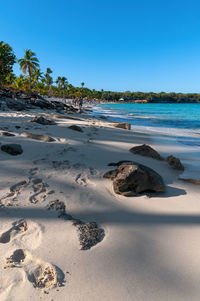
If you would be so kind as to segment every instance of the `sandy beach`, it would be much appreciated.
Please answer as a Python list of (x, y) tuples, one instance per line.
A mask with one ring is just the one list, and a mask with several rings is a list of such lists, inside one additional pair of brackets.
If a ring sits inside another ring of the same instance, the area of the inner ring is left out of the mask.
[[(122, 301), (199, 300), (200, 294), (200, 204), (199, 200), (200, 186), (181, 180), (181, 177), (186, 179), (199, 177), (200, 158), (198, 149), (178, 143), (175, 137), (168, 135), (144, 132), (114, 128), (110, 122), (87, 114), (60, 114), (50, 110), (35, 109), (19, 112), (11, 110), (0, 113), (1, 145), (13, 143), (22, 145), (23, 154), (13, 156), (1, 150), (0, 155), (1, 164), (0, 177), (0, 245), (0, 301), (46, 300), (50, 301), (114, 301)], [(103, 178), (104, 173), (112, 169), (108, 164), (122, 160), (131, 160), (151, 168), (162, 177), (167, 190), (163, 193), (159, 193), (127, 197), (114, 193), (111, 179)], [(185, 168), (185, 172), (172, 169), (166, 162), (130, 153), (128, 149), (142, 144), (148, 144), (165, 157), (172, 155), (179, 157)], [(87, 227), (94, 227), (96, 243), (92, 245), (82, 239)], [(42, 116), (55, 122), (55, 124), (43, 125), (30, 121), (36, 116)], [(53, 139), (34, 137), (27, 133), (47, 136)], [(72, 125), (79, 126), (82, 131), (71, 129)], [(15, 135), (2, 135), (5, 131)]]

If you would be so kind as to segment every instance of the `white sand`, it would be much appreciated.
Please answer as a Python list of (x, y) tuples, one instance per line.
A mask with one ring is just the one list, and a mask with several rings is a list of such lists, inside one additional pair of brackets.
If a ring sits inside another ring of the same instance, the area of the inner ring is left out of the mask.
[[(76, 121), (68, 119), (54, 119), (59, 124), (46, 126), (30, 122), (39, 110), (17, 113), (12, 111), (0, 113), (1, 128), (16, 134), (15, 138), (1, 136), (1, 143), (20, 143), (24, 151), (22, 155), (12, 156), (0, 151), (1, 168), (0, 195), (1, 202), (5, 207), (0, 209), (0, 301), (19, 301), (38, 300), (69, 301), (136, 300), (154, 301), (161, 300), (200, 300), (200, 187), (177, 179), (182, 173), (172, 170), (166, 163), (131, 154), (128, 150), (135, 145), (146, 143), (152, 146), (164, 156), (172, 154), (180, 157), (186, 168), (185, 173), (198, 170), (200, 159), (197, 149), (178, 144), (173, 137), (124, 130), (113, 128), (107, 122), (83, 115), (79, 116), (83, 121)], [(102, 178), (103, 173), (111, 168), (107, 166), (107, 163), (130, 159), (151, 167), (162, 176), (167, 186), (166, 193), (149, 198), (144, 196), (126, 198), (113, 193), (111, 181)], [(58, 218), (58, 212), (46, 210), (46, 206), (52, 201), (57, 199), (65, 203), (67, 213), (86, 222), (95, 221), (105, 230), (105, 238), (89, 250), (81, 251), (77, 231), (72, 222)], [(21, 134), (25, 131), (49, 135), (57, 140), (54, 142), (48, 143), (26, 138)], [(10, 187), (25, 180), (25, 184), (19, 186), (14, 196), (10, 196)], [(80, 125), (85, 132), (81, 133), (66, 128), (73, 124)], [(41, 286), (45, 283), (46, 288), (34, 287), (36, 279)], [(45, 111), (47, 117), (52, 117), (56, 113)], [(34, 179), (42, 179), (34, 187)], [(27, 229), (19, 224), (27, 222)], [(56, 286), (57, 280), (63, 286)], [(16, 124), (22, 127), (16, 130)]]

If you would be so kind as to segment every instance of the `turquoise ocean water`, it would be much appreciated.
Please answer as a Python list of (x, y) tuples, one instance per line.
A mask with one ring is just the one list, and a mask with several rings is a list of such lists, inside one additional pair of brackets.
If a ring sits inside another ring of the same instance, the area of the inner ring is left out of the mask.
[(139, 129), (144, 129), (156, 132), (167, 133), (179, 136), (180, 141), (182, 139), (184, 143), (186, 142), (184, 138), (186, 135), (192, 137), (187, 139), (187, 144), (193, 145), (200, 146), (200, 104), (165, 104), (161, 103), (151, 104), (150, 103), (144, 104), (136, 104), (132, 103), (128, 104), (123, 104), (110, 103), (106, 104), (101, 104), (94, 107), (93, 111), (96, 116), (104, 115), (111, 120), (115, 120), (121, 122), (128, 122), (132, 124), (132, 128)]

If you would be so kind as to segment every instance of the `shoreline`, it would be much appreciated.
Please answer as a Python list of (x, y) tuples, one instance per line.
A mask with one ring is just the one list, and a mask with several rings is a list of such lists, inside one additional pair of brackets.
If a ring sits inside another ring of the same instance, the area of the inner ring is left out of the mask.
[[(147, 143), (154, 148), (164, 157), (173, 154), (180, 158), (185, 167), (185, 173), (192, 165), (196, 169), (197, 161), (193, 149), (177, 143), (174, 138), (160, 135), (114, 128), (111, 121), (94, 117), (86, 113), (59, 113), (52, 110), (35, 109), (19, 112), (11, 110), (0, 113), (1, 129), (1, 144), (10, 143), (19, 143), (24, 151), (20, 156), (13, 156), (0, 151), (1, 168), (0, 175), (0, 201), (4, 206), (0, 208), (0, 215), (2, 222), (0, 226), (0, 242), (6, 235), (7, 243), (1, 243), (0, 256), (0, 268), (2, 272), (0, 276), (0, 297), (1, 301), (42, 300), (66, 301), (66, 295), (69, 300), (84, 301), (92, 300), (96, 301), (129, 300), (145, 301), (176, 300), (198, 300), (200, 293), (199, 283), (200, 263), (199, 243), (200, 229), (200, 207), (199, 198), (200, 186), (179, 180), (181, 172), (173, 169), (165, 162), (129, 153), (131, 147)], [(114, 193), (111, 180), (103, 178), (103, 174), (112, 168), (106, 165), (121, 160), (132, 160), (151, 168), (161, 175), (166, 186), (166, 192), (153, 195), (141, 195), (134, 197), (125, 197)], [(84, 226), (94, 221), (104, 231), (104, 235), (89, 250), (81, 250), (79, 231), (77, 227)], [(38, 288), (34, 286), (33, 273), (35, 268), (56, 267), (56, 278), (61, 286)], [(10, 256), (18, 249), (24, 249), (25, 259), (15, 263), (18, 268), (5, 266), (7, 258), (16, 259)], [(47, 142), (26, 137), (25, 132), (52, 137), (55, 141)], [(30, 121), (41, 115), (57, 124), (43, 125)], [(28, 223), (22, 232), (22, 227), (12, 229), (21, 218)], [(14, 195), (10, 194), (14, 190), (13, 185), (23, 182)], [(4, 131), (14, 134), (16, 136), (3, 136)], [(76, 226), (72, 223), (79, 219), (83, 223)], [(79, 126), (82, 131), (72, 129), (69, 126)], [(5, 233), (13, 233), (9, 237)]]
[[(151, 125), (135, 124), (135, 119), (139, 119), (137, 118), (143, 119), (144, 115), (130, 114), (133, 116), (132, 117), (125, 115), (116, 115), (116, 112), (112, 113), (112, 108), (109, 109), (109, 111), (107, 107), (106, 109), (102, 106), (97, 105), (93, 105), (93, 116), (98, 117), (102, 115), (112, 122), (126, 122), (130, 123), (133, 130), (135, 131), (142, 132), (146, 132), (152, 134), (164, 135), (169, 136), (176, 136), (180, 141), (180, 143), (196, 147), (200, 147), (200, 129), (188, 129), (179, 127), (155, 126)], [(149, 115), (150, 116), (145, 116), (145, 118), (147, 118), (151, 119), (153, 117)], [(184, 137), (186, 137), (186, 139), (185, 144), (184, 141)], [(193, 139), (189, 138), (191, 137), (195, 138)], [(160, 122), (162, 121), (161, 119)]]

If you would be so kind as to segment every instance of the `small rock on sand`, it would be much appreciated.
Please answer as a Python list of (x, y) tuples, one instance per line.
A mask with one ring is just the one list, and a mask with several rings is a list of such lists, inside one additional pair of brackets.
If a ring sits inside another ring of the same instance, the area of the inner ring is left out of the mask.
[(76, 125), (72, 125), (68, 127), (69, 129), (81, 132), (83, 132), (82, 128)]
[(180, 159), (175, 157), (171, 155), (170, 157), (169, 155), (166, 159), (166, 160), (170, 166), (174, 169), (180, 170), (183, 171), (184, 169), (184, 167), (181, 162)]
[(7, 153), (11, 155), (19, 155), (23, 153), (23, 152), (22, 148), (20, 144), (5, 144), (1, 146), (1, 149), (2, 151)]
[(129, 123), (113, 123), (112, 126), (118, 128), (129, 130), (131, 129), (131, 124)]
[(130, 149), (129, 151), (134, 154), (148, 157), (158, 160), (164, 160), (157, 151), (152, 148), (151, 146), (144, 144), (142, 145), (136, 146)]
[(31, 122), (35, 122), (43, 125), (55, 125), (56, 123), (55, 121), (48, 119), (47, 119), (42, 116), (37, 116), (32, 120), (31, 121)]

